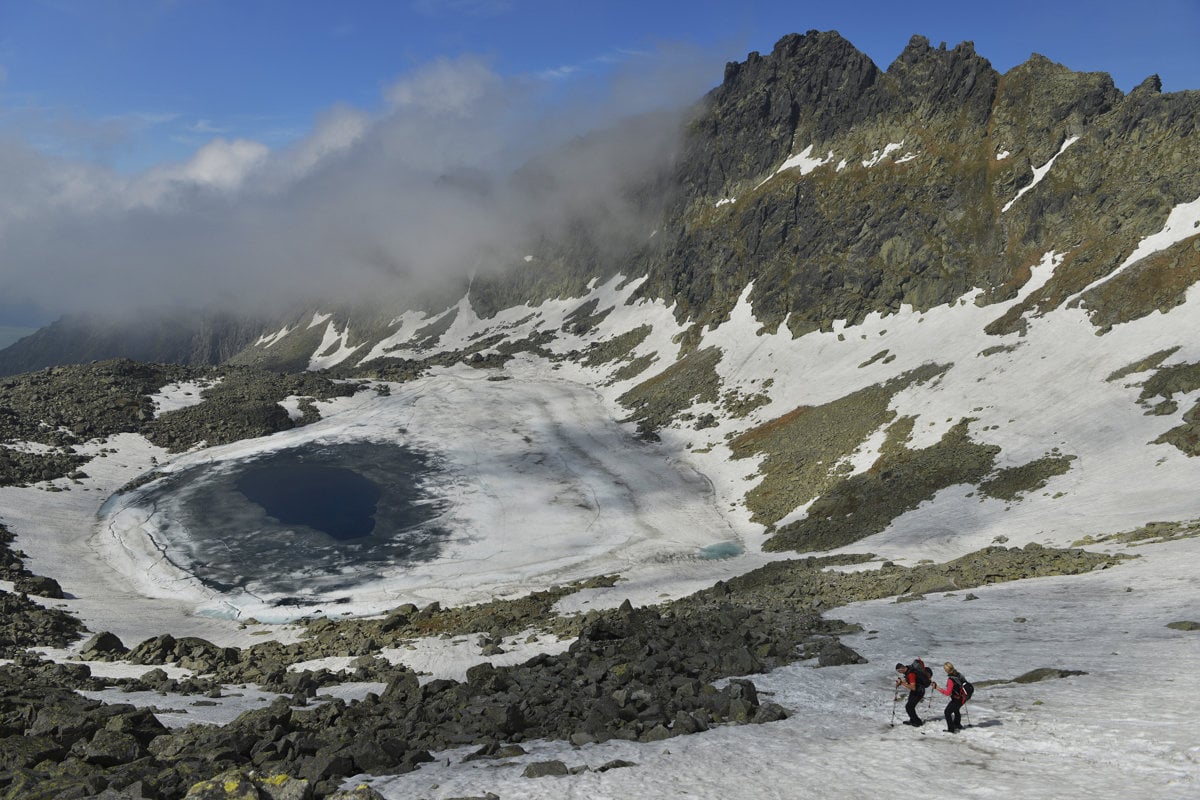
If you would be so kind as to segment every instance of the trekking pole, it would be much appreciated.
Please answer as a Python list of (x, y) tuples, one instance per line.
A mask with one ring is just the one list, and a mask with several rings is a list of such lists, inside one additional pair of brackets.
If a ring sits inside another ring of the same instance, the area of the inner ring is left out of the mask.
[(969, 712), (965, 703), (962, 707), (962, 712), (966, 717), (967, 723), (966, 727), (971, 727), (971, 725), (969, 716)]
[(892, 711), (890, 727), (894, 727), (894, 723), (896, 710), (896, 704), (898, 703), (899, 695), (899, 687), (897, 686), (894, 690), (892, 707)]

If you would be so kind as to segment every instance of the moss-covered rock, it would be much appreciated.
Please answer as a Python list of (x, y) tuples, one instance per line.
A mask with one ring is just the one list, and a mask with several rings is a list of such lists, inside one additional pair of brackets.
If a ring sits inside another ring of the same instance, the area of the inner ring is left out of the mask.
[(866, 472), (848, 477), (824, 493), (811, 504), (804, 518), (780, 528), (764, 545), (764, 550), (775, 551), (789, 550), (810, 551), (841, 547), (882, 531), (898, 516), (933, 498), (937, 492), (952, 485), (976, 483), (991, 470), (1000, 447), (975, 443), (967, 435), (967, 421), (963, 420), (950, 429), (937, 444), (918, 450), (897, 447), (886, 449)]
[(722, 358), (722, 351), (714, 346), (687, 355), (626, 392), (619, 399), (620, 403), (631, 411), (628, 421), (635, 421), (641, 433), (650, 433), (671, 423), (681, 412), (697, 403), (714, 403), (718, 401), (722, 382), (716, 368)]
[(1054, 477), (1068, 473), (1076, 457), (1071, 455), (1049, 455), (1019, 466), (1000, 469), (979, 483), (979, 491), (986, 496), (1009, 501), (1017, 500), (1021, 496), (1042, 488)]
[(889, 405), (895, 394), (914, 384), (933, 380), (949, 367), (930, 364), (820, 406), (799, 408), (750, 430), (731, 441), (730, 448), (735, 459), (764, 455), (759, 471), (762, 480), (745, 495), (754, 521), (770, 525), (843, 481), (849, 469), (848, 458), (871, 434), (896, 418)]
[(1200, 519), (1176, 521), (1153, 521), (1131, 530), (1099, 535), (1089, 535), (1073, 543), (1077, 547), (1086, 547), (1098, 544), (1126, 544), (1134, 546), (1159, 543), (1186, 538), (1200, 537)]

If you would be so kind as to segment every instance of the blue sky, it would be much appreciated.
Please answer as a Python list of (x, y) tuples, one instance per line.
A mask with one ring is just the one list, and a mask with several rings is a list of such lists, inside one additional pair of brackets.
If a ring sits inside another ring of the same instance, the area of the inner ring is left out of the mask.
[(555, 189), (542, 196), (522, 195), (504, 181), (513, 168), (540, 154), (563, 154), (562, 142), (640, 111), (689, 105), (721, 80), (725, 62), (768, 51), (786, 33), (834, 29), (886, 69), (915, 33), (952, 46), (967, 40), (1002, 73), (1037, 52), (1076, 71), (1107, 71), (1125, 92), (1156, 72), (1169, 92), (1200, 88), (1200, 0), (1015, 0), (990, 3), (768, 0), (662, 2), (533, 0), (0, 0), (0, 326), (38, 324), (77, 310), (127, 314), (150, 306), (261, 303), (263, 298), (393, 289), (398, 277), (461, 274), (524, 252), (525, 241), (581, 213), (604, 219), (626, 233), (644, 222), (622, 205), (620, 186), (669, 159), (677, 127), (667, 122), (548, 163)]
[(94, 161), (128, 171), (184, 157), (214, 137), (249, 138), (273, 148), (306, 135), (321, 112), (340, 103), (368, 110), (378, 107), (387, 88), (401, 76), (440, 57), (481, 56), (498, 74), (550, 77), (566, 85), (684, 48), (709, 71), (696, 70), (695, 87), (701, 91), (719, 82), (723, 61), (742, 59), (749, 50), (768, 51), (782, 34), (834, 28), (885, 68), (915, 32), (952, 45), (967, 39), (999, 70), (1006, 71), (1036, 51), (1075, 70), (1106, 70), (1126, 92), (1152, 72), (1160, 74), (1167, 92), (1200, 87), (1200, 3), (1195, 0), (1051, 0), (1007, 2), (824, 2), (749, 0), (658, 2), (539, 0), (413, 0), (329, 2), (310, 0), (0, 0), (0, 130), (52, 153)]

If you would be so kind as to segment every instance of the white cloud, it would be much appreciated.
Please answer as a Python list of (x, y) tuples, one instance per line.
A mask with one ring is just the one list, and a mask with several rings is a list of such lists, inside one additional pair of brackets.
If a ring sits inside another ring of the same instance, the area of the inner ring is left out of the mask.
[(227, 127), (218, 125), (208, 119), (199, 119), (190, 124), (188, 128), (191, 132), (206, 134), (221, 134), (229, 132)]
[(202, 147), (191, 160), (184, 165), (180, 174), (182, 178), (223, 189), (233, 189), (240, 185), (248, 173), (263, 162), (269, 153), (268, 147), (259, 143), (247, 140), (227, 141), (223, 139), (217, 139)]
[(337, 107), (321, 115), (310, 135), (299, 138), (295, 144), (281, 152), (274, 166), (280, 177), (288, 179), (299, 177), (316, 167), (322, 160), (347, 151), (366, 134), (373, 122), (367, 113), (350, 107)]
[(565, 65), (560, 67), (544, 70), (537, 73), (537, 77), (543, 80), (554, 81), (564, 80), (578, 74), (582, 68), (575, 65)]
[(508, 12), (512, 7), (510, 0), (415, 0), (412, 4), (413, 11), (429, 16), (454, 15), (480, 17), (496, 16)]
[(472, 56), (456, 59), (439, 59), (429, 66), (396, 82), (387, 92), (387, 100), (396, 111), (404, 114), (421, 113), (463, 115), (468, 114), (490, 95), (503, 90), (503, 80), (482, 61)]
[[(633, 213), (624, 191), (630, 182), (666, 165), (673, 146), (674, 119), (654, 117), (633, 134), (612, 129), (627, 113), (646, 111), (654, 88), (685, 88), (688, 101), (700, 96), (696, 86), (664, 72), (618, 78), (606, 87), (594, 79), (576, 96), (577, 85), (498, 76), (481, 58), (439, 60), (399, 79), (386, 93), (385, 110), (375, 115), (349, 106), (329, 109), (304, 138), (278, 150), (248, 139), (215, 138), (204, 143), (186, 161), (158, 166), (132, 177), (84, 163), (50, 158), (19, 142), (0, 140), (0, 297), (35, 301), (52, 312), (105, 311), (124, 313), (151, 306), (243, 303), (260, 310), (266, 301), (291, 302), (318, 296), (328, 300), (412, 294), (411, 280), (445, 280), (520, 259), (534, 234), (552, 235), (562, 225), (585, 217), (598, 227), (597, 238), (608, 242), (626, 231)], [(584, 135), (607, 127), (604, 136)]]
[(270, 151), (264, 144), (248, 140), (227, 140), (219, 138), (206, 143), (186, 162), (156, 167), (130, 182), (125, 193), (125, 206), (157, 206), (173, 194), (207, 188), (227, 192), (234, 191), (241, 186), (249, 174), (262, 167), (267, 161)]

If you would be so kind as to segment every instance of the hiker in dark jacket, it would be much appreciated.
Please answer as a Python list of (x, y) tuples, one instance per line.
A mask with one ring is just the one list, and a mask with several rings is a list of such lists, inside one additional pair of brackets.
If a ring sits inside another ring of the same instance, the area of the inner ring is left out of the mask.
[(944, 667), (947, 676), (945, 688), (939, 688), (936, 682), (932, 683), (933, 688), (951, 698), (944, 711), (947, 726), (947, 732), (956, 733), (963, 729), (960, 710), (965, 699), (962, 687), (964, 679), (951, 662), (945, 662)]
[(924, 723), (916, 713), (916, 708), (925, 695), (925, 690), (924, 686), (928, 684), (927, 676), (917, 674), (919, 667), (896, 663), (896, 670), (899, 675), (896, 682), (896, 686), (906, 688), (909, 692), (905, 708), (909, 718), (903, 724), (919, 727)]

